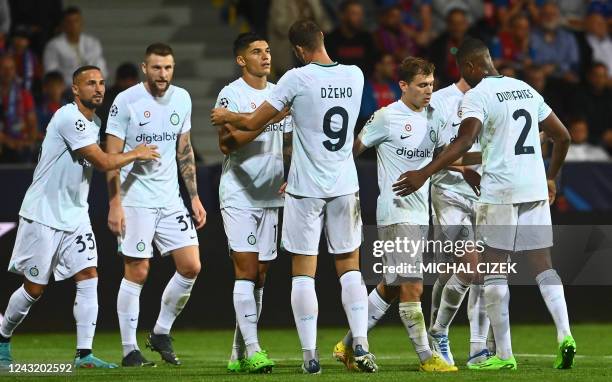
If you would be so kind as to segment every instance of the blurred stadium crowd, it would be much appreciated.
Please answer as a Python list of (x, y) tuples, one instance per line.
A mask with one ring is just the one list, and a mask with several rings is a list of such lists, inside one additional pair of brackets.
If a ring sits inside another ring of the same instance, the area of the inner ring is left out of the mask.
[[(608, 0), (293, 0), (213, 0), (224, 5), (224, 15), (240, 15), (248, 22), (249, 28), (268, 38), (273, 52), (273, 65), (276, 78), (297, 64), (287, 38), (288, 27), (295, 21), (304, 18), (314, 19), (326, 32), (326, 43), (330, 56), (341, 63), (358, 65), (367, 77), (358, 128), (379, 108), (393, 102), (401, 94), (396, 80), (397, 62), (409, 55), (425, 56), (436, 65), (437, 87), (444, 87), (460, 78), (453, 54), (466, 36), (480, 37), (489, 44), (493, 58), (503, 74), (523, 79), (541, 93), (570, 130), (573, 142), (567, 161), (608, 161), (612, 152), (612, 3)], [(34, 163), (49, 120), (57, 109), (71, 100), (70, 84), (72, 71), (81, 65), (90, 64), (100, 66), (108, 77), (102, 46), (96, 37), (83, 32), (85, 15), (76, 7), (64, 7), (61, 0), (0, 0), (0, 163)], [(112, 86), (108, 83), (104, 106), (98, 113), (103, 124), (116, 94), (139, 81), (139, 68), (130, 62), (117, 67)]]

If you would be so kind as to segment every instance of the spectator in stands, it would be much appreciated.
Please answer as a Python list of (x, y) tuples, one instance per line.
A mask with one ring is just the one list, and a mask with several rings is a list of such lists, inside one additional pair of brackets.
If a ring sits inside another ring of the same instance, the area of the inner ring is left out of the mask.
[(600, 62), (606, 65), (609, 77), (612, 77), (612, 40), (608, 34), (606, 21), (603, 15), (599, 13), (590, 13), (585, 21), (584, 33), (580, 34), (578, 39), (581, 53), (581, 59), (583, 67), (590, 67), (593, 62)]
[(383, 53), (377, 58), (373, 74), (366, 82), (365, 81), (359, 118), (366, 120), (377, 110), (397, 100), (401, 95), (401, 90), (399, 87), (396, 76), (396, 63), (394, 58), (391, 54)]
[(0, 57), (0, 97), (1, 103), (0, 112), (2, 116), (0, 119), (0, 162), (9, 163), (27, 162), (32, 160), (33, 154), (33, 150), (34, 138), (37, 127), (37, 123), (33, 98), (30, 92), (22, 88), (16, 75), (16, 69), (14, 59), (11, 55), (6, 54)]
[(418, 51), (418, 47), (415, 41), (412, 37), (412, 32), (402, 21), (402, 16), (401, 9), (397, 6), (391, 6), (382, 10), (379, 19), (379, 26), (374, 33), (374, 40), (379, 51), (393, 55), (398, 63), (407, 57), (416, 55)]
[(543, 96), (545, 100), (562, 120), (569, 117), (571, 103), (574, 102), (575, 92), (567, 87), (564, 83), (557, 81), (549, 81), (543, 68), (538, 65), (532, 65), (523, 69), (523, 79), (539, 93)]
[(571, 144), (565, 159), (567, 161), (606, 161), (610, 159), (607, 152), (599, 146), (589, 143), (589, 127), (585, 118), (581, 117), (575, 117), (570, 120), (568, 127), (571, 137)]
[(275, 77), (279, 77), (294, 66), (296, 62), (292, 47), (288, 39), (288, 32), (290, 27), (295, 21), (303, 19), (308, 19), (316, 22), (324, 33), (328, 33), (332, 30), (333, 26), (320, 0), (295, 0), (291, 1), (281, 0), (271, 0), (270, 4), (268, 24), (268, 41), (273, 54), (272, 66)]
[(339, 11), (340, 25), (329, 34), (325, 39), (326, 48), (331, 58), (343, 64), (356, 65), (361, 68), (365, 76), (369, 76), (372, 72), (373, 60), (373, 53), (375, 49), (374, 43), (370, 33), (365, 30), (363, 25), (364, 19), (364, 13), (362, 3), (358, 0), (344, 0), (339, 7)]
[(448, 27), (448, 17), (451, 12), (458, 9), (462, 10), (467, 22), (468, 27), (476, 24), (484, 15), (484, 2), (481, 0), (432, 0), (433, 26), (433, 31), (435, 35), (441, 35)]
[(562, 28), (559, 10), (558, 6), (554, 3), (548, 2), (541, 7), (539, 25), (531, 35), (531, 46), (534, 54), (533, 61), (537, 64), (542, 65), (546, 74), (561, 78), (569, 82), (578, 82), (577, 72), (579, 64), (579, 54), (577, 42), (575, 36), (570, 32)]
[(62, 18), (62, 0), (10, 0), (10, 8), (11, 18), (13, 25), (22, 25), (26, 27), (31, 38), (32, 48), (38, 56), (42, 56), (43, 49), (46, 43), (56, 32)]
[(38, 127), (36, 139), (41, 142), (46, 132), (46, 128), (55, 112), (66, 103), (63, 95), (66, 89), (62, 73), (58, 71), (52, 71), (45, 74), (42, 81), (42, 95), (36, 106), (36, 111), (38, 122)]
[(115, 77), (115, 81), (112, 87), (107, 88), (102, 106), (96, 110), (96, 114), (100, 117), (102, 124), (100, 132), (101, 140), (104, 140), (106, 135), (105, 130), (109, 112), (116, 96), (121, 92), (138, 83), (139, 81), (139, 70), (137, 66), (130, 62), (124, 62), (116, 70)]
[(543, 0), (493, 0), (494, 6), (495, 17), (501, 31), (504, 31), (510, 28), (512, 24), (512, 19), (519, 15), (523, 15), (527, 16), (532, 20), (539, 20), (539, 6), (543, 5)]
[(591, 142), (597, 144), (603, 141), (604, 147), (609, 153), (612, 153), (612, 90), (606, 87), (609, 80), (606, 66), (602, 63), (594, 63), (588, 71), (587, 78), (587, 84), (581, 86), (575, 97), (574, 108), (573, 110), (574, 114), (585, 115), (587, 121), (592, 133), (590, 137)]
[(496, 66), (503, 65), (512, 66), (516, 69), (521, 69), (532, 64), (533, 52), (530, 46), (530, 22), (526, 15), (522, 14), (518, 14), (513, 16), (509, 23), (510, 27), (506, 30), (502, 30), (497, 37), (493, 39), (491, 50), (491, 55)]
[(429, 58), (435, 64), (436, 70), (436, 75), (438, 78), (440, 87), (444, 87), (459, 80), (460, 76), (455, 57), (455, 53), (466, 37), (469, 26), (466, 13), (462, 8), (456, 8), (449, 11), (447, 17), (447, 30), (435, 40), (433, 42), (430, 48)]
[(409, 27), (414, 33), (413, 37), (418, 45), (425, 46), (429, 43), (432, 37), (432, 19), (431, 0), (377, 0), (376, 3), (382, 8), (386, 8), (392, 6), (397, 6), (401, 9), (403, 23)]
[(0, 0), (0, 49), (4, 49), (6, 45), (7, 41), (7, 37), (9, 33), (11, 25), (11, 20), (10, 9), (8, 0)]
[(33, 93), (40, 89), (40, 81), (42, 77), (42, 66), (40, 60), (34, 51), (30, 47), (30, 39), (28, 29), (24, 26), (17, 26), (13, 32), (11, 44), (9, 51), (15, 59), (17, 72), (17, 76), (21, 79), (21, 83), (24, 88)]
[(69, 7), (64, 12), (62, 24), (62, 33), (50, 41), (45, 48), (43, 59), (45, 72), (56, 70), (62, 72), (65, 81), (68, 86), (72, 83), (72, 73), (79, 67), (85, 65), (94, 65), (100, 68), (103, 74), (106, 76), (106, 63), (102, 53), (102, 47), (98, 39), (82, 32), (83, 20), (80, 9), (76, 7)]

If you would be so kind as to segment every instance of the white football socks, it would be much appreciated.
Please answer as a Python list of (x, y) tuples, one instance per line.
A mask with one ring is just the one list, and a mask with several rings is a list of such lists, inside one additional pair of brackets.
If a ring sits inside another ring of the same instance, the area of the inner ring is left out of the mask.
[(292, 279), (291, 304), (296, 325), (302, 348), (304, 361), (306, 364), (312, 359), (317, 359), (316, 345), (317, 335), (318, 302), (315, 287), (315, 280), (307, 276), (294, 276)]
[(430, 315), (429, 328), (431, 330), (436, 321), (436, 319), (440, 304), (445, 283), (442, 282), (438, 276), (432, 288), (432, 295)]
[(236, 280), (234, 284), (233, 297), (233, 302), (237, 321), (246, 347), (247, 357), (251, 357), (256, 352), (261, 350), (258, 339), (257, 330), (257, 322), (258, 314), (254, 291), (255, 282), (248, 280)]
[(98, 307), (98, 297), (97, 292), (98, 278), (96, 277), (76, 282), (76, 295), (73, 310), (73, 314), (76, 322), (77, 332), (77, 349), (92, 349), (93, 340), (97, 323)]
[(11, 296), (9, 300), (8, 305), (4, 314), (4, 318), (0, 326), (0, 335), (9, 339), (12, 336), (15, 329), (23, 320), (27, 315), (30, 308), (37, 300), (27, 293), (23, 285), (15, 291)]
[[(244, 358), (246, 349), (240, 328), (240, 326), (236, 323), (234, 335), (233, 339), (232, 352), (230, 357), (230, 361), (235, 361)], [(257, 308), (257, 320), (259, 320), (263, 306), (263, 295), (264, 287), (254, 289), (254, 296)]]
[(143, 286), (123, 278), (119, 290), (117, 298), (117, 310), (123, 349), (123, 353), (124, 357), (134, 350), (140, 350), (137, 344), (136, 333), (138, 324), (139, 312), (139, 298)]
[(487, 336), (490, 326), (490, 322), (486, 312), (486, 307), (484, 299), (484, 286), (480, 285), (472, 284), (469, 289), (468, 304), (467, 310), (470, 327), (470, 355), (473, 355), (487, 348)]
[(432, 352), (429, 345), (424, 317), (421, 306), (421, 302), (401, 302), (399, 305), (399, 312), (401, 320), (407, 332), (421, 363), (432, 357)]
[[(380, 295), (377, 289), (375, 287), (368, 296), (368, 312), (367, 331), (369, 332), (372, 328), (376, 326), (378, 322), (386, 313), (390, 306)], [(353, 335), (351, 330), (349, 330), (342, 341), (346, 347), (347, 346), (352, 347), (353, 343)]]
[(175, 273), (168, 283), (162, 295), (160, 312), (157, 321), (153, 330), (153, 334), (169, 334), (172, 326), (174, 322), (187, 303), (190, 297), (191, 291), (196, 280), (187, 278), (176, 272)]
[(509, 306), (510, 294), (507, 279), (505, 275), (488, 275), (484, 277), (485, 300), (487, 313), (489, 317), (494, 334), (496, 345), (496, 355), (500, 358), (504, 360), (508, 359), (512, 357), (512, 351), (510, 327), (509, 314)]
[(435, 323), (432, 328), (431, 332), (435, 334), (441, 334), (448, 335), (448, 329), (460, 306), (470, 285), (465, 283), (454, 273), (447, 282), (443, 289), (442, 295)]
[(367, 290), (363, 281), (360, 271), (347, 271), (339, 279), (342, 289), (341, 294), (341, 298), (345, 313), (346, 314), (350, 329), (353, 335), (353, 348), (358, 345), (362, 346), (363, 350), (368, 351), (369, 348), (367, 339), (368, 325), (368, 297)]
[(554, 269), (549, 269), (542, 272), (535, 277), (538, 284), (541, 294), (549, 311), (553, 318), (557, 331), (557, 340), (560, 344), (565, 336), (571, 335), (567, 309), (562, 281), (557, 273)]

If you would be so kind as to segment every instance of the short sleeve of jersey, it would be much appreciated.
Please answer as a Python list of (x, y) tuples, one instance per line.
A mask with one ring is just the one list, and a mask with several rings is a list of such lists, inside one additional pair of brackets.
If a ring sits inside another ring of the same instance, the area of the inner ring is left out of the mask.
[(83, 116), (81, 116), (75, 113), (63, 113), (60, 120), (58, 122), (58, 130), (60, 135), (64, 140), (70, 149), (70, 150), (74, 151), (92, 144), (97, 144), (99, 131), (91, 127), (91, 122), (86, 121)]
[(191, 129), (191, 123), (192, 107), (192, 103), (190, 95), (185, 90), (185, 102), (188, 106), (188, 109), (181, 128), (180, 133), (181, 134), (188, 133)]
[(389, 131), (386, 125), (386, 120), (384, 110), (386, 109), (381, 109), (373, 114), (365, 125), (360, 134), (359, 137), (360, 140), (363, 145), (369, 148), (378, 145), (382, 143), (387, 139), (389, 135)]
[(470, 117), (475, 118), (479, 120), (483, 123), (485, 118), (487, 103), (485, 98), (481, 92), (476, 89), (470, 89), (465, 95), (462, 102), (462, 121)]
[(273, 89), (267, 99), (267, 102), (271, 104), (275, 109), (280, 111), (287, 105), (292, 103), (299, 90), (299, 78), (296, 69), (291, 69), (284, 74)]
[(538, 95), (538, 122), (542, 122), (544, 120), (551, 114), (552, 110), (549, 106), (545, 101), (543, 97), (539, 94)]
[(235, 93), (229, 86), (225, 86), (220, 92), (217, 98), (216, 102), (215, 107), (219, 107), (228, 109), (229, 111), (237, 113), (241, 111), (239, 110), (237, 97)]
[(120, 139), (125, 140), (129, 123), (130, 114), (126, 100), (121, 92), (115, 99), (110, 109), (107, 122), (106, 130), (106, 134), (113, 135)]

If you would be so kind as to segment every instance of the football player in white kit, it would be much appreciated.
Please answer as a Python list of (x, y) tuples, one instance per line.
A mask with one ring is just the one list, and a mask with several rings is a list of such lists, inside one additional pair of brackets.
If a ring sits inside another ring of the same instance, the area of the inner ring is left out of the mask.
[[(225, 154), (219, 189), (220, 206), (234, 270), (235, 280), (233, 294), (233, 302), (236, 315), (236, 326), (231, 356), (227, 368), (229, 372), (271, 372), (274, 363), (259, 345), (257, 323), (261, 313), (265, 280), (270, 263), (277, 257), (278, 216), (284, 200), (279, 192), (284, 180), (283, 149), (284, 134), (290, 121), (285, 119), (268, 125), (261, 135), (238, 130), (229, 130), (231, 126), (219, 127), (220, 147)], [(223, 107), (233, 112), (251, 112), (267, 99), (274, 85), (267, 81), (271, 65), (270, 48), (266, 40), (254, 33), (248, 32), (239, 35), (234, 42), (234, 54), (242, 72), (242, 76), (223, 88), (217, 98), (216, 107)], [(257, 137), (252, 141), (244, 138)]]
[[(399, 85), (403, 93), (399, 100), (378, 110), (366, 124), (355, 142), (353, 150), (355, 157), (370, 147), (375, 147), (377, 154), (379, 194), (377, 202), (377, 224), (379, 240), (392, 241), (408, 239), (413, 242), (424, 241), (428, 238), (429, 210), (429, 189), (427, 185), (412, 195), (405, 197), (396, 196), (391, 186), (406, 169), (417, 169), (427, 165), (443, 146), (444, 142), (441, 138), (446, 124), (432, 120), (433, 108), (428, 107), (432, 94), (434, 78), (434, 65), (420, 58), (408, 57), (399, 66)], [(423, 286), (423, 275), (421, 270), (423, 246), (409, 254), (400, 250), (385, 253), (381, 259), (386, 266), (409, 265), (414, 269), (399, 273), (383, 272), (383, 279), (369, 295), (368, 318), (368, 330), (374, 327), (399, 296), (399, 314), (420, 361), (420, 370), (428, 372), (444, 372), (457, 371), (456, 367), (444, 360), (440, 354), (432, 351), (428, 342), (426, 326), (421, 306), (421, 298)], [(350, 331), (334, 348), (333, 356), (352, 370), (353, 355), (350, 349), (352, 335)]]
[(286, 107), (292, 105), (291, 112), (293, 120), (293, 151), (285, 197), (282, 247), (292, 255), (292, 280), (291, 303), (303, 353), (303, 371), (310, 374), (321, 373), (316, 343), (318, 307), (314, 279), (316, 272), (318, 248), (321, 231), (326, 233), (328, 251), (335, 256), (336, 269), (342, 289), (341, 298), (352, 333), (356, 364), (361, 370), (372, 372), (377, 370), (373, 355), (368, 351), (367, 330), (367, 292), (359, 267), (359, 249), (362, 239), (357, 173), (352, 154), (353, 130), (359, 111), (364, 79), (359, 67), (341, 65), (331, 60), (326, 52), (321, 29), (313, 21), (297, 21), (289, 29), (289, 38), (297, 56), (305, 65), (285, 73), (267, 99), (251, 114), (232, 113), (223, 108), (213, 109), (211, 116), (214, 125), (228, 123), (241, 130), (263, 131), (268, 122)]
[[(186, 90), (170, 84), (174, 73), (175, 62), (171, 47), (159, 42), (147, 47), (142, 68), (146, 82), (137, 84), (118, 94), (111, 107), (106, 130), (108, 152), (124, 152), (141, 142), (157, 144), (162, 158), (154, 164), (140, 163), (107, 174), (109, 193), (109, 228), (119, 238), (119, 252), (124, 258), (124, 275), (117, 297), (117, 308), (123, 348), (122, 366), (153, 366), (143, 356), (137, 344), (136, 335), (139, 312), (139, 297), (149, 271), (149, 260), (153, 255), (153, 242), (162, 256), (172, 255), (177, 271), (170, 280), (162, 294), (160, 312), (154, 328), (147, 338), (147, 346), (159, 353), (165, 362), (176, 365), (180, 362), (173, 349), (169, 333), (175, 320), (186, 304), (201, 267), (196, 229), (200, 229), (205, 224), (206, 214), (197, 192), (195, 160), (190, 140), (192, 100)], [(177, 166), (184, 181), (190, 199), (193, 216), (189, 213), (179, 193)]]
[(11, 296), (0, 327), (0, 367), (7, 367), (12, 361), (10, 340), (16, 327), (23, 321), (32, 305), (40, 298), (52, 275), (57, 282), (72, 277), (76, 284), (76, 296), (73, 311), (77, 328), (77, 352), (74, 366), (89, 368), (114, 368), (118, 366), (93, 356), (92, 347), (98, 312), (97, 287), (97, 248), (88, 213), (88, 196), (93, 167), (101, 171), (115, 170), (136, 160), (150, 161), (160, 157), (155, 146), (139, 145), (132, 150), (121, 154), (105, 154), (98, 145), (100, 122), (94, 112), (102, 103), (105, 91), (105, 83), (100, 69), (94, 66), (82, 66), (74, 72), (72, 89), (75, 101), (59, 109), (54, 115), (47, 128), (38, 163), (34, 172), (33, 181), (26, 193), (19, 214), (19, 224), (15, 243), (9, 265), (10, 271), (24, 276), (24, 283)]
[[(409, 194), (419, 189), (429, 177), (452, 163), (470, 148), (479, 134), (483, 155), (483, 173), (481, 183), (481, 193), (477, 206), (476, 238), (486, 244), (484, 259), (487, 263), (506, 263), (508, 253), (523, 252), (532, 269), (537, 272), (536, 280), (548, 309), (557, 326), (558, 352), (552, 367), (560, 369), (572, 368), (577, 345), (571, 335), (562, 282), (556, 271), (552, 268), (549, 249), (552, 245), (552, 231), (549, 204), (554, 201), (556, 190), (555, 180), (562, 165), (570, 143), (569, 133), (540, 95), (531, 87), (522, 81), (499, 75), (493, 65), (487, 46), (481, 40), (469, 39), (460, 46), (456, 57), (462, 76), (472, 87), (465, 95), (462, 107), (462, 120), (457, 139), (435, 160), (423, 169), (404, 173), (394, 187), (399, 195)], [(469, 368), (480, 370), (516, 369), (517, 365), (512, 353), (508, 310), (509, 294), (507, 275), (502, 271), (485, 275), (484, 280), (486, 306), (496, 340), (496, 355)], [(552, 156), (547, 172), (542, 161), (538, 121), (547, 136), (553, 140)]]

